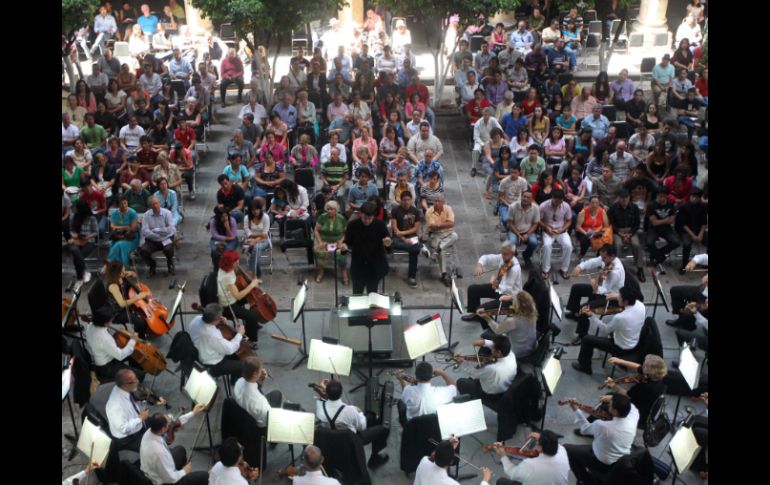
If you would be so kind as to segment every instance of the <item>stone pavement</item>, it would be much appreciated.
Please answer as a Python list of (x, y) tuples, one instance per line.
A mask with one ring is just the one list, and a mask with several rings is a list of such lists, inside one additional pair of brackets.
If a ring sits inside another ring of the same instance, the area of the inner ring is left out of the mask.
[[(501, 240), (492, 204), (484, 198), (484, 177), (469, 177), (470, 153), (463, 121), (454, 113), (439, 113), (436, 132), (445, 147), (446, 199), (456, 213), (459, 262), (464, 278), (457, 281), (464, 303), (468, 285), (482, 280), (473, 278), (472, 273), (476, 261), (481, 255), (496, 252)], [(226, 109), (218, 109), (219, 124), (213, 124), (208, 143), (209, 151), (203, 157), (197, 177), (197, 201), (184, 200), (183, 242), (178, 254), (176, 283), (188, 282), (183, 309), (189, 310), (192, 302), (198, 301), (197, 292), (201, 279), (211, 268), (208, 233), (204, 227), (215, 205), (216, 177), (224, 168), (224, 149), (237, 122), (239, 106), (233, 105), (234, 95)], [(285, 254), (275, 247), (273, 257), (274, 271), (263, 273), (263, 289), (274, 298), (280, 311), (276, 322), (290, 337), (301, 338), (301, 324), (289, 323), (288, 311), (299, 277), (309, 280), (307, 303), (307, 313), (306, 325), (308, 338), (332, 335), (332, 319), (328, 310), (334, 302), (334, 283), (330, 273), (320, 285), (313, 282), (313, 269), (306, 264), (304, 252)], [(265, 391), (280, 388), (286, 399), (300, 403), (305, 409), (313, 411), (315, 398), (306, 383), (319, 381), (320, 373), (308, 371), (304, 362), (295, 372), (290, 369), (299, 356), (294, 346), (269, 338), (270, 334), (281, 332), (271, 322), (261, 333), (259, 353), (276, 379), (266, 383)], [(548, 399), (546, 427), (564, 435), (563, 443), (590, 443), (587, 439), (573, 436), (573, 415), (569, 408), (556, 406), (555, 400), (573, 396), (586, 403), (595, 403), (601, 394), (595, 388), (611, 370), (600, 368), (602, 354), (596, 353), (593, 377), (577, 373), (569, 365), (577, 357), (578, 347), (567, 346), (562, 361), (564, 374), (553, 398)], [(406, 286), (406, 257), (397, 256), (391, 260), (392, 271), (386, 282), (387, 293), (401, 292), (405, 307), (418, 306), (425, 309), (411, 311), (404, 317), (404, 326), (435, 308), (441, 313), (445, 328), (449, 321), (449, 291), (439, 280), (438, 269), (420, 257), (417, 290)], [(463, 456), (477, 465), (490, 466), (495, 474), (494, 480), (503, 475), (498, 460), (480, 450), (480, 444), (494, 441), (498, 419), (491, 411), (484, 410), (489, 430), (463, 441)], [(395, 419), (388, 442), (389, 462), (371, 473), (373, 483), (397, 485), (413, 483), (399, 469), (400, 426)], [(169, 400), (175, 413), (180, 405), (190, 408), (189, 400), (180, 393), (178, 378), (168, 373), (145, 381)], [(454, 313), (453, 340), (460, 340), (456, 352), (471, 352), (470, 342), (481, 332), (477, 325), (463, 322)], [(160, 262), (158, 276), (145, 280), (160, 301), (170, 306), (176, 293), (168, 288), (173, 279), (165, 275), (165, 263)], [(674, 330), (662, 323), (671, 316), (660, 306), (656, 316), (663, 340), (665, 359), (670, 362), (678, 356)], [(270, 451), (264, 483), (279, 483), (274, 472), (290, 462), (287, 446), (281, 445)], [(80, 454), (71, 462), (66, 461), (70, 444), (62, 438), (62, 474), (68, 476), (82, 469), (87, 457)], [(667, 294), (673, 284), (696, 284), (701, 274), (679, 276), (672, 265), (661, 281)], [(201, 418), (197, 417), (177, 434), (177, 443), (189, 449)], [(210, 413), (214, 444), (220, 442), (221, 397)], [(74, 270), (69, 255), (62, 250), (62, 291), (74, 278)], [(178, 322), (168, 335), (155, 339), (151, 342), (167, 353), (173, 335), (182, 328)], [(573, 338), (575, 321), (556, 322), (564, 330), (557, 342), (568, 342)], [(572, 281), (559, 280), (556, 290), (565, 304)], [(207, 453), (199, 452), (193, 459), (194, 470), (209, 467)], [(70, 412), (62, 405), (62, 433), (71, 431)], [(650, 278), (641, 286), (648, 303), (654, 300), (653, 285)], [(511, 444), (523, 443), (530, 429), (521, 425)], [(404, 348), (399, 329), (394, 329), (394, 347), (399, 354)], [(652, 452), (667, 462), (671, 461), (664, 447), (666, 440)], [(456, 378), (469, 375), (470, 366), (448, 371)], [(363, 409), (363, 390), (350, 394), (354, 403)], [(353, 375), (341, 379), (348, 390), (361, 379)], [(85, 287), (78, 309), (90, 314), (85, 296), (90, 284)], [(685, 473), (686, 484), (700, 481), (694, 473)], [(668, 397), (668, 413), (672, 416), (676, 398)], [(349, 294), (351, 287), (339, 285), (340, 294)], [(146, 279), (147, 269), (140, 266), (140, 276)], [(702, 403), (694, 404), (697, 413), (704, 410)], [(395, 379), (384, 373), (379, 380)], [(176, 370), (176, 364), (169, 361), (169, 369)], [(184, 319), (188, 324), (193, 315), (187, 315)], [(396, 397), (401, 394), (396, 381)], [(208, 439), (202, 435), (199, 445)], [(464, 465), (463, 471), (474, 471)], [(641, 432), (636, 442), (641, 444)]]

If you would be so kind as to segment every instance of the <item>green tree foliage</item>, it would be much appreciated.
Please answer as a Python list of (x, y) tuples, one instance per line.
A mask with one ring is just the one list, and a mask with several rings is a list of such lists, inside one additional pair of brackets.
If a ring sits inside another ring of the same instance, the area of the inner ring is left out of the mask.
[(81, 28), (90, 25), (93, 21), (99, 7), (99, 0), (62, 0), (62, 34), (66, 37), (68, 45), (74, 41), (76, 32)]

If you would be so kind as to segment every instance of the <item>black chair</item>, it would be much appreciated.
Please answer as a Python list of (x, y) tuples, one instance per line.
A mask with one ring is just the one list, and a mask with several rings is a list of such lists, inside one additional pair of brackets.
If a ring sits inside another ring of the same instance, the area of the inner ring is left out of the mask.
[(220, 25), (219, 38), (227, 45), (231, 47), (236, 46), (238, 41), (234, 27), (231, 23), (224, 23)]
[(172, 80), (171, 83), (172, 90), (176, 92), (179, 101), (183, 102), (186, 92), (185, 85), (182, 80)]
[(597, 20), (597, 11), (595, 10), (585, 10), (582, 15), (583, 21), (584, 23), (588, 22), (592, 22)]
[(118, 485), (153, 485), (153, 483), (141, 470), (141, 469), (128, 460), (121, 460), (118, 469)]
[(652, 458), (649, 451), (645, 448), (641, 448), (622, 457), (605, 473), (591, 472), (592, 475), (596, 482), (606, 485), (649, 485), (654, 483), (653, 465)]
[(569, 83), (573, 78), (573, 74), (571, 73), (562, 73), (558, 75), (558, 82), (560, 86), (563, 86)]
[(73, 382), (72, 389), (73, 399), (75, 403), (82, 407), (89, 402), (90, 396), (92, 360), (90, 355), (80, 340), (74, 340), (71, 344), (71, 350), (74, 361), (72, 370)]
[(294, 182), (298, 185), (304, 187), (307, 191), (309, 200), (312, 200), (315, 194), (315, 180), (314, 173), (312, 168), (302, 168), (296, 170), (294, 176)]
[(403, 428), (400, 451), (400, 469), (407, 474), (413, 473), (417, 468), (423, 456), (429, 456), (436, 448), (427, 440), (432, 439), (440, 442), (442, 440), (438, 420), (437, 414), (433, 413), (416, 417), (406, 423)]
[(616, 137), (619, 139), (628, 140), (632, 136), (633, 132), (626, 121), (615, 121), (611, 122), (611, 126), (616, 126)]
[(470, 44), (470, 49), (471, 53), (476, 53), (480, 51), (482, 43), (484, 42), (485, 38), (483, 35), (474, 35), (471, 37)]
[(649, 448), (657, 446), (665, 435), (671, 430), (671, 424), (666, 413), (666, 396), (662, 393), (655, 401), (651, 407), (648, 415), (645, 421), (638, 424), (638, 428), (644, 430), (643, 435), (644, 445)]
[[(645, 320), (641, 330), (639, 340), (637, 344), (633, 349), (625, 350), (619, 353), (613, 353), (613, 356), (641, 364), (647, 354), (652, 354), (662, 356), (662, 343), (656, 321), (651, 317), (647, 317)], [(610, 352), (606, 352), (603, 364), (603, 368), (605, 366), (607, 357)], [(610, 377), (614, 377), (615, 366), (614, 365)]]
[(517, 356), (517, 365), (528, 364), (538, 367), (542, 365), (547, 353), (549, 349), (551, 334), (551, 330), (549, 329), (539, 337), (536, 347), (529, 355), (519, 358)]
[(372, 482), (367, 467), (363, 443), (358, 435), (346, 428), (334, 430), (317, 426), (314, 435), (314, 444), (320, 448), (324, 457), (324, 465), (329, 468), (338, 470), (343, 478), (343, 483), (350, 485), (371, 485)]
[[(281, 250), (284, 254), (289, 249), (305, 248), (307, 255), (307, 261), (310, 266), (314, 263), (312, 232), (308, 220), (290, 219), (285, 221), (284, 229), (286, 238), (281, 244)], [(296, 237), (289, 236), (296, 234)]]
[(615, 122), (617, 117), (617, 109), (614, 104), (610, 104), (608, 105), (602, 105), (602, 114), (607, 117), (609, 122)]
[(190, 374), (194, 364), (198, 359), (198, 350), (194, 345), (189, 334), (185, 331), (180, 331), (174, 337), (166, 357), (181, 364), (178, 369), (182, 371), (180, 382), (180, 391), (183, 389), (186, 379)]
[(497, 441), (504, 441), (512, 438), (516, 433), (517, 425), (522, 424), (527, 424), (539, 421), (543, 415), (539, 405), (542, 390), (539, 380), (534, 375), (523, 372), (519, 372), (510, 387), (499, 401), (486, 402), (482, 400), (483, 404), (496, 412), (498, 421)]
[(228, 397), (223, 401), (221, 424), (221, 433), (223, 441), (230, 437), (236, 437), (238, 441), (243, 447), (244, 459), (252, 466), (265, 468), (267, 465), (267, 444), (262, 448), (263, 452), (262, 461), (260, 461), (260, 456), (261, 438), (267, 436), (267, 428), (262, 428), (258, 427), (256, 420), (244, 409), (238, 405), (234, 398)]

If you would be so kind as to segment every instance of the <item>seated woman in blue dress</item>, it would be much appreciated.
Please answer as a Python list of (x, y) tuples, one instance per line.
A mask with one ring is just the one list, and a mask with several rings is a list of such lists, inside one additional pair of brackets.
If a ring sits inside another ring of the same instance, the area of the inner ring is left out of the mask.
[(127, 197), (120, 195), (118, 202), (118, 210), (113, 212), (110, 216), (110, 249), (108, 255), (108, 261), (118, 261), (122, 262), (124, 267), (133, 267), (130, 257), (131, 253), (136, 250), (139, 244), (140, 235), (138, 229), (138, 216), (135, 210), (129, 207)]
[(168, 179), (165, 177), (160, 177), (157, 182), (159, 190), (154, 193), (154, 196), (158, 198), (161, 204), (161, 207), (167, 209), (172, 213), (173, 223), (176, 227), (180, 223), (183, 218), (180, 212), (178, 198), (176, 191), (170, 189)]

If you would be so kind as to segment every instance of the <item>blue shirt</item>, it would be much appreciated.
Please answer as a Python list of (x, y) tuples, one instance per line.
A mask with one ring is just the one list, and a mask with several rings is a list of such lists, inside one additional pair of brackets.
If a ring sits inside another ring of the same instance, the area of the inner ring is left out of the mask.
[(359, 206), (363, 204), (372, 196), (379, 196), (379, 192), (375, 184), (369, 183), (365, 189), (361, 189), (360, 184), (355, 184), (348, 192), (348, 203), (352, 203)]
[(412, 76), (418, 72), (413, 68), (407, 71), (403, 68), (398, 70), (396, 78), (397, 84), (404, 90), (406, 89), (411, 81)]
[(283, 103), (277, 103), (273, 109), (272, 112), (279, 115), (291, 130), (296, 127), (297, 113), (296, 108), (292, 105), (283, 106)]
[(239, 183), (249, 178), (249, 171), (245, 166), (241, 164), (236, 172), (231, 165), (227, 165), (224, 170), (223, 173), (229, 178), (231, 182), (235, 183)]
[(173, 78), (186, 78), (193, 73), (193, 69), (189, 61), (183, 58), (177, 60), (173, 57), (169, 63), (169, 72), (171, 73)]
[(562, 63), (569, 60), (570, 68), (574, 67), (572, 59), (569, 55), (567, 51), (564, 49), (560, 52), (555, 49), (548, 49), (547, 53), (548, 63), (552, 67), (554, 62), (558, 62)]
[(528, 43), (530, 48), (534, 42), (533, 37), (531, 33), (526, 31), (522, 34), (519, 30), (513, 32), (510, 36), (509, 41), (514, 44), (515, 49), (520, 49), (525, 48)]
[(152, 15), (146, 17), (144, 16), (138, 16), (137, 22), (140, 26), (145, 34), (149, 34), (151, 35), (156, 33), (159, 21), (157, 17)]
[(563, 114), (562, 114), (555, 119), (555, 121), (560, 127), (564, 129), (568, 129), (573, 126), (574, 126), (577, 121), (577, 120), (574, 116), (570, 116), (570, 118), (566, 120), (564, 118)]
[(505, 133), (508, 135), (509, 139), (515, 139), (517, 136), (519, 130), (528, 126), (526, 117), (521, 114), (517, 120), (513, 118), (512, 112), (507, 112), (502, 118), (500, 123)]
[(664, 85), (669, 83), (675, 76), (675, 70), (672, 64), (669, 63), (668, 66), (664, 67), (660, 64), (655, 65), (652, 71), (652, 77), (659, 83)]
[(583, 120), (581, 125), (581, 129), (589, 128), (592, 130), (592, 134), (593, 138), (598, 139), (605, 138), (607, 134), (610, 124), (607, 117), (601, 114), (597, 120), (593, 114), (590, 116), (586, 116)]
[(417, 166), (414, 171), (412, 183), (416, 186), (415, 187), (419, 186), (419, 177), (421, 176), (426, 183), (431, 172), (438, 172), (441, 176), (442, 172), (442, 166), (438, 161), (434, 159), (430, 163), (426, 165), (425, 160), (420, 160)]
[(161, 204), (161, 207), (167, 209), (171, 212), (174, 226), (178, 224), (181, 218), (181, 214), (179, 212), (179, 206), (177, 196), (175, 190), (169, 190), (168, 197), (164, 197), (160, 191), (155, 192), (154, 196), (158, 198)]

